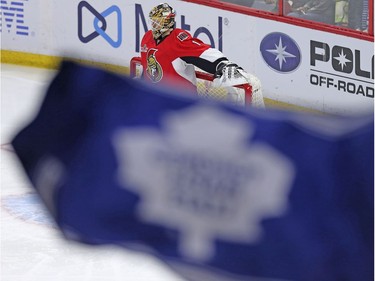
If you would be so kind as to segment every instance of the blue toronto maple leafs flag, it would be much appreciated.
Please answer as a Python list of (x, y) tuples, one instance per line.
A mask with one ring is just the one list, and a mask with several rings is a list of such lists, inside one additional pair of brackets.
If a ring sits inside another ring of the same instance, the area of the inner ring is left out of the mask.
[(30, 180), (66, 237), (89, 244), (114, 244), (155, 255), (188, 280), (201, 281), (257, 280), (356, 281), (373, 280), (374, 264), (374, 211), (374, 129), (373, 116), (349, 117), (320, 116), (267, 110), (246, 109), (211, 101), (197, 99), (181, 91), (178, 96), (171, 90), (157, 88), (100, 70), (65, 62), (49, 88), (36, 118), (15, 137), (12, 144)]

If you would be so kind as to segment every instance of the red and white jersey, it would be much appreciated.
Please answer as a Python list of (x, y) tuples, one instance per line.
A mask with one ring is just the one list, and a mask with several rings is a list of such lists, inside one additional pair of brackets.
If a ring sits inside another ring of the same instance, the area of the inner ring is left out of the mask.
[(196, 91), (196, 81), (194, 65), (210, 73), (215, 73), (217, 62), (227, 58), (219, 51), (206, 44), (197, 38), (193, 38), (187, 31), (176, 28), (165, 38), (157, 45), (151, 30), (146, 33), (141, 42), (141, 54), (143, 70), (143, 76), (148, 82), (175, 85), (183, 89)]

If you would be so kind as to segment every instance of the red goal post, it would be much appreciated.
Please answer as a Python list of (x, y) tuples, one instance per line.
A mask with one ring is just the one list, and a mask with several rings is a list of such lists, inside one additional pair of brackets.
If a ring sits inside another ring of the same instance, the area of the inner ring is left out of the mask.
[[(230, 100), (230, 102), (241, 105), (248, 106), (252, 103), (252, 85), (249, 83), (234, 86), (230, 87), (214, 87), (212, 82), (214, 79), (214, 75), (197, 70), (196, 69), (197, 87), (197, 91), (199, 96), (206, 98), (211, 98), (221, 100)], [(140, 75), (141, 59), (140, 57), (133, 57), (130, 62), (130, 77), (134, 78), (135, 77)]]

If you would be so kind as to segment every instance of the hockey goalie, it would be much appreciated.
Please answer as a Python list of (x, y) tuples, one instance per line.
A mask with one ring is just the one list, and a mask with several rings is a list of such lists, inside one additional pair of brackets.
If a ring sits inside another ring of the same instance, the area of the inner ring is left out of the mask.
[[(258, 78), (246, 72), (239, 66), (235, 63), (230, 61), (223, 53), (200, 40), (191, 36), (187, 31), (175, 27), (175, 11), (168, 3), (162, 3), (153, 8), (149, 13), (149, 17), (151, 24), (151, 30), (147, 31), (141, 41), (141, 57), (140, 61), (142, 68), (142, 78), (149, 82), (176, 86), (180, 89), (189, 90), (198, 94), (216, 98), (220, 95), (225, 97), (227, 101), (237, 104), (250, 104), (250, 105), (263, 108), (264, 104), (261, 88), (261, 84)], [(211, 75), (211, 82), (202, 82), (201, 79), (197, 79), (197, 69), (202, 71), (207, 74)], [(244, 89), (243, 85), (249, 85), (250, 95), (246, 95)]]

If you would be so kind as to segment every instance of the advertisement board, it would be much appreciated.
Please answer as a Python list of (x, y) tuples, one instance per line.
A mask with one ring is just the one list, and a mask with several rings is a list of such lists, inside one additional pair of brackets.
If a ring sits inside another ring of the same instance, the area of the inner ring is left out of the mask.
[[(177, 11), (176, 26), (185, 30), (223, 52), (228, 58), (241, 66), (247, 71), (259, 77), (262, 83), (263, 95), (267, 98), (329, 113), (346, 114), (354, 114), (365, 111), (372, 111), (374, 106), (374, 42), (366, 41), (279, 22), (271, 20), (181, 1), (172, 0), (167, 2)], [(22, 1), (23, 24), (16, 24), (18, 12), (9, 12), (11, 7), (15, 2), (4, 0), (2, 6), (2, 49), (63, 57), (69, 57), (102, 63), (124, 66), (129, 66), (131, 58), (140, 54), (140, 41), (145, 32), (149, 29), (148, 14), (155, 2), (142, 0), (137, 1), (107, 0), (100, 1), (84, 0), (59, 1), (55, 0), (45, 4), (28, 1)]]
[(374, 102), (374, 42), (363, 41), (339, 35), (330, 34), (314, 30), (303, 30), (299, 27), (268, 21), (263, 27), (256, 41), (259, 46), (260, 54), (256, 57), (260, 58), (257, 71), (267, 95), (273, 99), (286, 101), (291, 99), (296, 104), (307, 106), (325, 112), (343, 114), (357, 113), (363, 110), (373, 110)]

